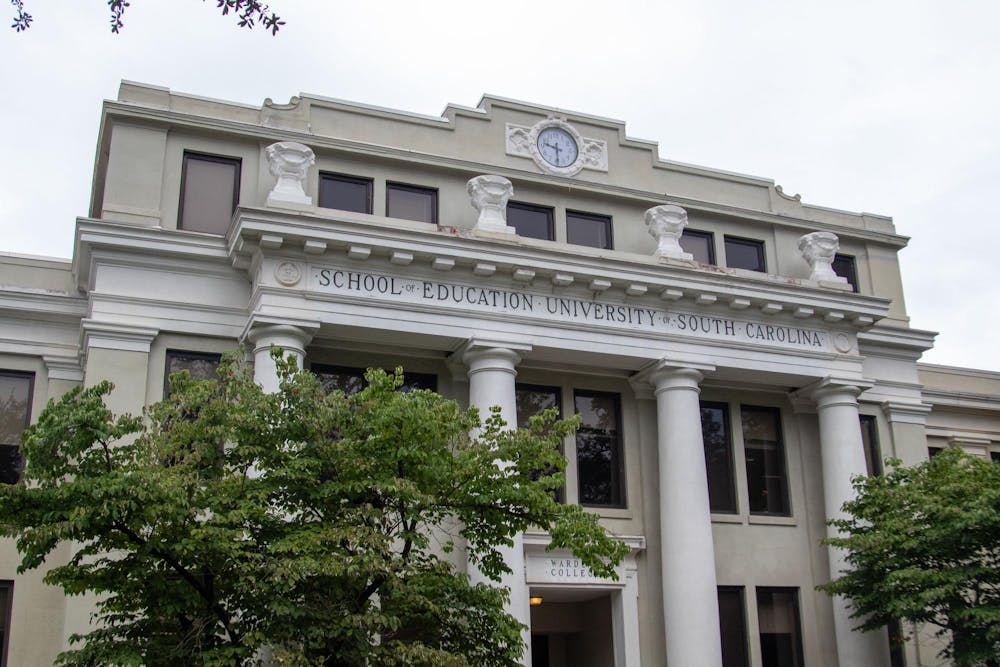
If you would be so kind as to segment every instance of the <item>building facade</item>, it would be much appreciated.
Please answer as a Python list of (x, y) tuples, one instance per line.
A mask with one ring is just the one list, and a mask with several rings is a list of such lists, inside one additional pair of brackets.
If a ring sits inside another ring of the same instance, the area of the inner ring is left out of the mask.
[[(844, 604), (814, 590), (840, 568), (840, 556), (819, 543), (849, 493), (851, 475), (876, 472), (883, 456), (919, 463), (933, 447), (959, 446), (985, 457), (1000, 457), (1000, 374), (919, 364), (935, 334), (909, 327), (896, 254), (907, 244), (888, 217), (809, 206), (766, 179), (663, 161), (652, 142), (629, 138), (622, 122), (487, 96), (475, 108), (450, 106), (437, 118), (312, 96), (248, 107), (127, 82), (103, 108), (89, 214), (77, 219), (72, 260), (0, 255), (0, 407), (4, 481), (17, 480), (19, 432), (47, 403), (73, 386), (112, 379), (111, 409), (134, 413), (162, 398), (169, 371), (210, 372), (220, 353), (244, 346), (262, 387), (275, 387), (269, 346), (280, 345), (332, 386), (350, 389), (366, 367), (404, 367), (408, 381), (472, 406), (500, 406), (508, 424), (524, 420), (539, 404), (582, 415), (582, 430), (563, 444), (569, 463), (563, 501), (585, 505), (631, 548), (616, 580), (596, 578), (567, 553), (548, 552), (546, 535), (528, 532), (509, 551), (511, 612), (530, 627), (525, 664), (560, 666), (936, 666), (937, 646), (919, 638), (891, 652), (884, 633), (853, 633)], [(43, 585), (40, 571), (19, 575), (13, 542), (0, 544), (0, 609), (5, 612), (4, 651), (9, 665), (49, 665), (72, 633), (86, 631), (92, 602)]]

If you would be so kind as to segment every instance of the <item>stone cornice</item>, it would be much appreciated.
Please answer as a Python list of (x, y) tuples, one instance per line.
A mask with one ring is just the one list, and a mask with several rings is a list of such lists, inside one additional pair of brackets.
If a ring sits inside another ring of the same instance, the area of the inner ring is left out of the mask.
[[(100, 143), (105, 141), (109, 123), (118, 120), (146, 123), (163, 127), (183, 126), (193, 129), (224, 133), (269, 143), (276, 141), (297, 141), (311, 147), (345, 152), (368, 156), (379, 156), (420, 165), (459, 171), (464, 175), (483, 173), (484, 165), (478, 162), (406, 149), (322, 136), (306, 131), (248, 122), (201, 115), (164, 108), (144, 106), (133, 103), (106, 101), (103, 109)], [(654, 192), (578, 179), (574, 179), (571, 184), (574, 191), (605, 197), (616, 197), (639, 202), (647, 206), (669, 203), (681, 205), (690, 212), (735, 217), (809, 232), (830, 231), (844, 239), (851, 238), (880, 243), (899, 248), (905, 247), (909, 240), (906, 236), (795, 216), (789, 213), (756, 210), (722, 202), (711, 202), (671, 193)], [(490, 172), (517, 182), (562, 187), (568, 186), (565, 178), (497, 165), (489, 165)], [(735, 180), (766, 186), (772, 181), (677, 163), (668, 163), (655, 158), (653, 165), (722, 180)], [(843, 215), (862, 219), (863, 215), (838, 212)], [(103, 165), (99, 164), (94, 176), (103, 171)], [(92, 210), (96, 205), (98, 194), (96, 188)], [(451, 124), (445, 123), (435, 124), (451, 128)]]
[(991, 412), (995, 413), (1000, 412), (1000, 405), (995, 394), (989, 394), (932, 388), (925, 387), (921, 393), (924, 400), (934, 406)]
[(859, 333), (858, 338), (859, 347), (862, 355), (874, 355), (912, 361), (916, 361), (923, 353), (932, 348), (938, 332), (892, 326), (884, 323), (880, 323), (866, 331)]
[(586, 248), (477, 233), (469, 230), (442, 229), (423, 223), (406, 223), (376, 216), (342, 212), (318, 214), (240, 207), (227, 239), (231, 263), (237, 268), (248, 269), (257, 265), (262, 254), (328, 262), (336, 258), (350, 258), (362, 266), (364, 262), (394, 263), (402, 256), (409, 265), (446, 271), (457, 276), (467, 272), (481, 279), (494, 276), (537, 285), (596, 285), (608, 294), (618, 290), (632, 299), (654, 303), (687, 304), (720, 314), (756, 311), (766, 316), (787, 315), (805, 323), (810, 320), (865, 329), (888, 314), (889, 300), (825, 288), (807, 281), (672, 261), (630, 253), (609, 253)]

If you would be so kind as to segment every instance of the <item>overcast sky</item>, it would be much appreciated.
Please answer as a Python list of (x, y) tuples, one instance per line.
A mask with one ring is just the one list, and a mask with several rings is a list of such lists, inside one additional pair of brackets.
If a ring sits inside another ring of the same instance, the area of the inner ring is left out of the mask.
[(911, 326), (941, 332), (925, 362), (1000, 370), (997, 190), (1000, 183), (1000, 4), (994, 0), (959, 2), (753, 1), (557, 2), (394, 1), (272, 0), (270, 6), (288, 22), (277, 36), (239, 30), (215, 9), (215, 0), (133, 0), (122, 35), (109, 34), (105, 0), (24, 0), (36, 23), (25, 33), (0, 35), (3, 93), (0, 118), (7, 131), (0, 167), (0, 251), (70, 257), (75, 216), (87, 214), (101, 101), (116, 96), (121, 78), (161, 85), (177, 91), (258, 105), (268, 96), (279, 102), (304, 92), (436, 115), (450, 102), (471, 106), (488, 93), (624, 120), (630, 136), (658, 141), (662, 158), (771, 178), (807, 203), (893, 216), (898, 232), (913, 239), (900, 255)]

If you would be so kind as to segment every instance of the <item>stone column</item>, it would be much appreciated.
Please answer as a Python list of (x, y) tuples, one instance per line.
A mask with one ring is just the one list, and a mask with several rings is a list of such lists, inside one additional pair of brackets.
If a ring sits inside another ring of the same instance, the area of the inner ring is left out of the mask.
[[(842, 517), (842, 505), (854, 496), (851, 480), (853, 476), (867, 474), (859, 418), (857, 396), (871, 384), (859, 381), (843, 381), (826, 378), (811, 392), (817, 403), (823, 476), (825, 515), (828, 520)], [(839, 596), (832, 599), (839, 666), (846, 667), (861, 665), (876, 667), (887, 664), (888, 656), (887, 636), (884, 632), (863, 632), (852, 630), (859, 622), (851, 619), (847, 600)], [(844, 552), (831, 546), (828, 550), (830, 577), (837, 578), (845, 567)], [(835, 528), (827, 526), (827, 535), (832, 537), (839, 533)]]
[(699, 403), (699, 384), (703, 377), (701, 370), (712, 370), (707, 366), (697, 368), (661, 362), (641, 374), (653, 386), (657, 404), (659, 507), (662, 561), (662, 582), (667, 662), (669, 666), (721, 667), (722, 662), (714, 547)]
[(283, 323), (269, 323), (253, 323), (245, 337), (252, 343), (254, 366), (254, 381), (268, 393), (275, 393), (280, 389), (275, 362), (270, 353), (272, 346), (280, 347), (286, 355), (291, 353), (295, 357), (298, 367), (302, 368), (306, 346), (312, 338), (315, 325)]
[[(523, 355), (531, 349), (528, 344), (471, 338), (455, 356), (468, 368), (469, 390), (469, 406), (478, 408), (482, 419), (489, 418), (491, 407), (499, 406), (501, 415), (509, 428), (517, 428), (517, 419), (515, 389), (516, 367)], [(521, 633), (526, 650), (522, 656), (522, 664), (530, 666), (530, 616), (529, 591), (526, 583), (523, 535), (519, 534), (514, 537), (512, 546), (498, 548), (513, 573), (503, 576), (499, 585), (511, 591), (507, 612), (528, 628)], [(498, 584), (486, 578), (471, 561), (468, 565), (468, 572), (472, 584), (484, 583), (493, 586)]]

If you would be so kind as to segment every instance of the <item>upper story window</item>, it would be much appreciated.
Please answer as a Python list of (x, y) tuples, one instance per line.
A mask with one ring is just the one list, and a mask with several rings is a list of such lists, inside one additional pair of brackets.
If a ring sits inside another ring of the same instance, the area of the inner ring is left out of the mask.
[(386, 183), (386, 213), (388, 217), (405, 219), (436, 224), (438, 219), (438, 191), (435, 189), (411, 185), (395, 183)]
[(802, 667), (804, 663), (799, 616), (798, 588), (761, 588), (756, 589), (759, 632), (762, 664), (777, 667)]
[(239, 158), (217, 156), (185, 152), (183, 159), (179, 229), (225, 235), (239, 199), (241, 162)]
[(741, 238), (725, 236), (724, 240), (726, 259), (726, 267), (737, 268), (760, 272), (766, 272), (764, 248), (764, 242), (759, 240)]
[(791, 511), (786, 470), (785, 453), (780, 422), (780, 411), (775, 408), (745, 406), (741, 407), (741, 414), (749, 499), (750, 514), (789, 515)]
[(515, 228), (518, 235), (523, 237), (547, 240), (554, 240), (553, 208), (517, 202), (508, 202), (506, 210), (507, 224)]
[(866, 462), (867, 474), (870, 476), (876, 476), (881, 475), (883, 471), (881, 454), (877, 434), (877, 424), (876, 417), (869, 415), (860, 415), (860, 425), (863, 445)]
[(684, 252), (691, 254), (696, 262), (703, 264), (712, 265), (716, 264), (714, 244), (714, 236), (711, 232), (707, 232), (685, 229), (679, 240), (680, 245)]
[(566, 221), (567, 243), (605, 249), (613, 249), (612, 226), (612, 219), (608, 216), (570, 211), (566, 211)]
[(22, 460), (19, 449), (22, 431), (30, 425), (31, 401), (33, 386), (33, 374), (9, 371), (0, 371), (0, 484), (14, 484), (19, 480), (22, 472)]
[[(364, 374), (367, 370), (363, 368), (339, 366), (335, 365), (313, 364), (310, 369), (318, 378), (324, 392), (329, 393), (338, 389), (348, 395), (360, 392), (367, 384)], [(400, 390), (405, 392), (417, 389), (437, 391), (437, 375), (431, 374), (406, 372)]]
[(576, 436), (576, 454), (580, 504), (585, 505), (622, 508), (626, 506), (619, 395), (610, 393), (576, 390), (574, 396), (575, 412), (581, 416), (581, 424)]
[(372, 213), (373, 187), (373, 179), (329, 173), (320, 173), (318, 205), (322, 207), (367, 214)]
[(836, 254), (832, 263), (832, 267), (837, 276), (846, 278), (851, 287), (854, 292), (858, 292), (858, 285), (855, 257), (848, 255)]
[(218, 367), (221, 360), (221, 354), (171, 350), (167, 350), (166, 355), (164, 386), (164, 398), (170, 395), (170, 376), (186, 370), (194, 380), (216, 379)]

